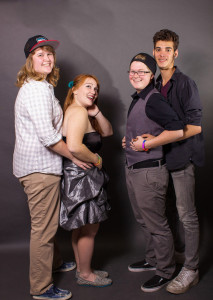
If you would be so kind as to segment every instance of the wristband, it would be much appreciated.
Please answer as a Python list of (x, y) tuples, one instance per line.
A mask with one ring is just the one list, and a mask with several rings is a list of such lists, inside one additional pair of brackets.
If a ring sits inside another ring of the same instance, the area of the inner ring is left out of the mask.
[(145, 144), (146, 140), (143, 140), (142, 144), (142, 148), (144, 151), (148, 151), (150, 149), (145, 148)]
[(96, 117), (97, 116), (100, 111), (100, 110), (93, 116)]
[(101, 158), (96, 152), (96, 156), (98, 157), (98, 162), (93, 164), (95, 165), (94, 166), (98, 167), (101, 163)]

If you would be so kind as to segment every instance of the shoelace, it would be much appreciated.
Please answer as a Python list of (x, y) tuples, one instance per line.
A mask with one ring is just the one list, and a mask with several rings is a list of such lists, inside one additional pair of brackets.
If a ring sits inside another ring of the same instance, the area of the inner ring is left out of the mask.
[(179, 283), (177, 284), (184, 285), (184, 283), (183, 283), (188, 276), (189, 278), (189, 272), (186, 270), (182, 270), (178, 276), (177, 277), (175, 281)]
[(187, 276), (187, 272), (185, 271), (181, 271), (181, 272), (178, 276), (176, 280), (180, 282), (186, 278)]

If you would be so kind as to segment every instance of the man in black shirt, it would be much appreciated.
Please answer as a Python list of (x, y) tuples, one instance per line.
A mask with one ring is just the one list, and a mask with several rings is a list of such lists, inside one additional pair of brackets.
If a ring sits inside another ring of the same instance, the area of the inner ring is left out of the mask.
[(167, 167), (170, 172), (173, 181), (176, 197), (176, 203), (179, 216), (184, 228), (185, 242), (185, 260), (184, 265), (177, 277), (170, 282), (167, 287), (167, 291), (176, 294), (184, 293), (192, 286), (198, 283), (199, 279), (198, 269), (199, 261), (199, 257), (198, 253), (199, 247), (199, 226), (197, 214), (195, 206), (195, 186), (194, 165), (202, 166), (204, 162), (204, 152), (203, 137), (201, 131), (201, 124), (202, 108), (198, 91), (196, 85), (192, 79), (185, 75), (174, 65), (174, 61), (178, 54), (178, 50), (179, 38), (177, 34), (167, 29), (163, 29), (156, 33), (153, 38), (154, 46), (153, 54), (161, 73), (157, 80), (157, 88), (167, 100), (171, 106), (176, 112), (185, 125), (184, 136), (177, 142), (164, 146)]

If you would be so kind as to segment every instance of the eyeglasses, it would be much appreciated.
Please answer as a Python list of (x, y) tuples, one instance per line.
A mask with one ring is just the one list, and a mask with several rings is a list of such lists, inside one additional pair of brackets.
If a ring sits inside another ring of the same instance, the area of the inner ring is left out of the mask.
[(128, 72), (130, 76), (135, 76), (137, 74), (140, 78), (140, 76), (144, 76), (149, 73), (152, 73), (149, 71), (143, 71), (141, 70), (137, 71), (133, 71), (132, 70), (128, 71)]

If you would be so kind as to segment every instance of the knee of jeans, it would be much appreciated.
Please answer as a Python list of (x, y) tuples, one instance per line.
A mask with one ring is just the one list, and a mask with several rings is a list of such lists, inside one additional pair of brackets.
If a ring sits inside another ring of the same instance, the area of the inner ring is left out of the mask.
[(136, 220), (139, 225), (139, 226), (141, 229), (146, 228), (146, 226), (142, 218), (138, 217), (140, 218), (136, 218)]
[(163, 236), (168, 238), (171, 237), (172, 239), (172, 234), (169, 226), (158, 226), (160, 227), (156, 227), (150, 228), (150, 233), (153, 235)]
[(197, 215), (196, 210), (191, 211), (187, 211), (181, 208), (178, 208), (179, 218), (180, 220), (183, 224), (185, 228), (195, 226), (199, 225), (198, 224), (198, 219)]

